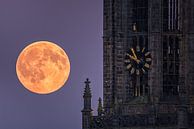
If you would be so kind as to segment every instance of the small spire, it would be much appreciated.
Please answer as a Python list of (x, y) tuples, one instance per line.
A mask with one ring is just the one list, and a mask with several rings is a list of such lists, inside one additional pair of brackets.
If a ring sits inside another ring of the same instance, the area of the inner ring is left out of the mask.
[(99, 99), (98, 102), (99, 100), (98, 107), (98, 116), (102, 116), (103, 112), (102, 99), (100, 97)]
[(85, 82), (85, 87), (84, 94), (85, 98), (87, 96), (91, 96), (90, 83), (91, 83), (88, 78), (87, 78)]
[(91, 92), (90, 85), (89, 86), (90, 82), (88, 78), (87, 78), (85, 82), (85, 86), (83, 98), (84, 100), (84, 109), (81, 111), (92, 111), (91, 106), (91, 100), (92, 96)]

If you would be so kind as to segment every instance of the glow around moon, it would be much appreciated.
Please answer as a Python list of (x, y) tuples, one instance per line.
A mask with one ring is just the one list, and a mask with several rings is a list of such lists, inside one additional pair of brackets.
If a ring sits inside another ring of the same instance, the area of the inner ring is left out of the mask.
[(17, 60), (16, 65), (16, 72), (19, 80), (23, 85), (26, 88), (32, 92), (40, 94), (46, 94), (54, 92), (61, 88), (65, 83), (67, 80), (69, 76), (70, 70), (70, 64), (69, 59), (67, 55), (64, 50), (57, 45), (51, 42), (45, 41), (39, 41), (33, 43), (29, 45), (25, 48), (23, 50), (20, 54)]

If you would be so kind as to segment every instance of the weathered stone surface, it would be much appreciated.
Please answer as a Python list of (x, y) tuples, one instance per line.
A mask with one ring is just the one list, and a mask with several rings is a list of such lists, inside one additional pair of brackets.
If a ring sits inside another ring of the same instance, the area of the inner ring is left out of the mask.
[[(103, 53), (103, 104), (104, 112), (99, 116), (92, 116), (90, 127), (92, 129), (184, 129), (190, 129), (194, 128), (194, 62), (194, 28), (192, 24), (194, 23), (194, 2), (191, 0), (104, 0), (104, 4)], [(151, 54), (152, 61), (151, 68), (148, 73), (140, 77), (140, 81), (127, 70), (125, 62), (126, 54), (130, 48), (136, 46), (137, 44), (146, 48)]]

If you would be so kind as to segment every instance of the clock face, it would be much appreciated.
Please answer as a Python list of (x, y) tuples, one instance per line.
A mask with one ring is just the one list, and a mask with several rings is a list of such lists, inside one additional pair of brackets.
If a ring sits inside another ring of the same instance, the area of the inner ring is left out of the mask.
[(136, 48), (130, 48), (127, 54), (126, 55), (126, 61), (125, 59), (126, 66), (130, 73), (130, 74), (134, 74), (138, 75), (145, 74), (150, 68), (152, 60), (151, 57), (151, 53), (144, 48), (146, 47), (141, 48), (138, 46), (134, 47)]

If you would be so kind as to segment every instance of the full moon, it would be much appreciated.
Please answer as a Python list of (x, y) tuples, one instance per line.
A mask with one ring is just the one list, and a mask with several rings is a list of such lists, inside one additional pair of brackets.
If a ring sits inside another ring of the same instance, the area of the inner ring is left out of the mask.
[(16, 64), (16, 72), (19, 80), (25, 88), (26, 88), (32, 92), (39, 94), (48, 94), (56, 91), (62, 87), (63, 87), (66, 82), (68, 79), (70, 71), (70, 62), (68, 57), (64, 50), (60, 47), (54, 43), (47, 41), (38, 41), (33, 43), (32, 43), (23, 49), (19, 56), (18, 57)]

